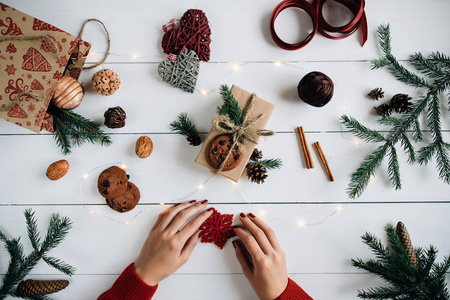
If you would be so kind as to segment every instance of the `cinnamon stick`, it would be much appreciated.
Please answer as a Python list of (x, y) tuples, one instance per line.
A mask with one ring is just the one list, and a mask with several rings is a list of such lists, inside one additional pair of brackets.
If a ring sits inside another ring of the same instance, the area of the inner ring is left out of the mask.
[(315, 142), (314, 145), (317, 151), (319, 157), (325, 169), (325, 171), (329, 180), (330, 181), (334, 181), (334, 177), (333, 176), (330, 168), (324, 154), (320, 145), (319, 142)]
[(297, 128), (298, 130), (301, 145), (304, 155), (307, 169), (309, 169), (314, 168), (314, 164), (312, 160), (311, 154), (308, 147), (304, 131), (302, 126), (301, 126)]

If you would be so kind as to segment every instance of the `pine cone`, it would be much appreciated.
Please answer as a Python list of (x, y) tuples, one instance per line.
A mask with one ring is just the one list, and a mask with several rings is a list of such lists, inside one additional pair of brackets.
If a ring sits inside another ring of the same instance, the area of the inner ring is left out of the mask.
[(381, 88), (376, 88), (372, 90), (368, 95), (369, 97), (373, 99), (378, 100), (384, 97), (384, 93)]
[(189, 133), (187, 137), (187, 141), (193, 146), (198, 146), (201, 142), (201, 137), (196, 133)]
[(390, 106), (394, 111), (398, 113), (402, 113), (411, 111), (412, 102), (407, 101), (413, 99), (406, 94), (395, 94), (390, 101)]
[(35, 280), (29, 279), (19, 283), (16, 291), (19, 295), (26, 296), (36, 296), (49, 294), (57, 292), (67, 287), (70, 283), (66, 280), (51, 280), (47, 281), (43, 280)]
[(263, 155), (262, 156), (262, 151), (259, 151), (256, 147), (253, 151), (251, 156), (250, 159), (254, 161), (259, 161), (257, 160), (262, 159)]
[(266, 167), (259, 163), (252, 163), (248, 165), (247, 166), (247, 175), (251, 182), (256, 182), (257, 184), (264, 183), (264, 181), (268, 176)]
[(410, 237), (408, 232), (405, 226), (402, 222), (398, 222), (396, 226), (396, 232), (412, 264), (417, 265), (418, 263), (416, 255), (414, 251)]
[(376, 111), (378, 115), (390, 115), (392, 114), (392, 110), (389, 104), (385, 103), (382, 104), (378, 106), (373, 108), (376, 110)]

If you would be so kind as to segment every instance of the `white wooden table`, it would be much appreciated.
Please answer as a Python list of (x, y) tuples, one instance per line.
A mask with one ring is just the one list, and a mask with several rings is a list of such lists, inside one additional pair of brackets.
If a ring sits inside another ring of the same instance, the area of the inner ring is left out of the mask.
[[(288, 273), (315, 299), (357, 299), (357, 290), (381, 284), (380, 279), (351, 267), (350, 258), (373, 258), (359, 237), (367, 231), (385, 239), (383, 226), (401, 220), (406, 224), (415, 246), (435, 245), (440, 251), (439, 259), (450, 253), (450, 188), (438, 179), (434, 163), (427, 166), (408, 166), (404, 155), (400, 155), (403, 190), (394, 192), (387, 179), (385, 162), (361, 198), (350, 202), (345, 192), (351, 174), (373, 148), (373, 144), (356, 144), (351, 134), (342, 131), (338, 119), (345, 112), (366, 124), (378, 128), (372, 110), (374, 103), (364, 96), (374, 87), (383, 87), (387, 99), (397, 93), (407, 93), (415, 97), (419, 95), (414, 89), (398, 82), (386, 70), (370, 71), (370, 60), (379, 57), (376, 29), (380, 23), (391, 23), (393, 52), (401, 61), (417, 51), (427, 54), (434, 50), (450, 54), (450, 41), (448, 37), (450, 0), (367, 1), (366, 6), (370, 37), (364, 48), (360, 47), (360, 32), (342, 41), (329, 40), (317, 34), (309, 45), (298, 51), (284, 51), (274, 44), (269, 33), (269, 16), (279, 0), (177, 1), (45, 1), (5, 0), (4, 3), (76, 35), (83, 21), (89, 18), (98, 18), (105, 23), (111, 35), (111, 55), (103, 66), (82, 73), (80, 80), (86, 89), (85, 99), (76, 111), (102, 124), (106, 108), (120, 105), (127, 113), (127, 125), (121, 129), (103, 129), (112, 135), (113, 146), (86, 145), (75, 149), (70, 156), (62, 156), (49, 133), (35, 134), (5, 121), (0, 120), (0, 228), (13, 237), (21, 236), (29, 251), (23, 212), (29, 206), (36, 211), (41, 230), (45, 230), (51, 213), (57, 212), (72, 219), (73, 227), (66, 240), (51, 253), (78, 268), (67, 289), (55, 295), (54, 299), (93, 299), (110, 287), (119, 274), (137, 255), (150, 227), (160, 211), (195, 191), (210, 175), (207, 169), (194, 163), (200, 147), (192, 147), (180, 136), (170, 132), (169, 124), (182, 112), (187, 112), (205, 137), (216, 107), (222, 102), (217, 90), (220, 84), (237, 85), (277, 105), (267, 127), (278, 132), (275, 136), (262, 141), (258, 147), (267, 158), (280, 157), (285, 165), (280, 171), (271, 171), (264, 185), (251, 184), (244, 176), (237, 185), (222, 177), (214, 177), (200, 190), (187, 199), (209, 199), (211, 205), (224, 213), (252, 212), (262, 217), (276, 231), (288, 258)], [(257, 299), (240, 268), (230, 243), (222, 251), (210, 244), (199, 244), (187, 264), (162, 283), (153, 299)], [(157, 73), (158, 63), (167, 58), (160, 46), (162, 25), (172, 18), (179, 18), (188, 8), (200, 8), (206, 13), (212, 28), (211, 62), (201, 64), (197, 89), (192, 95), (162, 83)], [(127, 214), (118, 216), (108, 209), (100, 196), (90, 192), (96, 181), (96, 172), (116, 162), (125, 164), (133, 182), (140, 188), (142, 197), (139, 207)], [(330, 76), (335, 84), (335, 95), (328, 105), (319, 109), (306, 105), (296, 96), (296, 86), (305, 73), (318, 69)], [(319, 140), (337, 181), (329, 183), (313, 149), (314, 169), (306, 170), (295, 128), (304, 125), (309, 144)], [(92, 75), (101, 68), (111, 68), (123, 79), (121, 88), (111, 97), (100, 96), (93, 91), (90, 82)], [(310, 26), (301, 13), (290, 10), (282, 14), (276, 24), (282, 38), (293, 41), (303, 34), (298, 25)], [(98, 24), (89, 24), (83, 38), (94, 45), (88, 63), (98, 61), (106, 47), (104, 34)], [(49, 163), (65, 158), (70, 164), (69, 174), (53, 183), (44, 176)], [(154, 153), (142, 161), (134, 153), (135, 142), (140, 135), (149, 135), (154, 143)], [(32, 272), (33, 279), (65, 278), (42, 262)], [(0, 252), (0, 277), (7, 268), (9, 256), (3, 248)], [(450, 141), (450, 122), (447, 116), (442, 124), (446, 141)]]

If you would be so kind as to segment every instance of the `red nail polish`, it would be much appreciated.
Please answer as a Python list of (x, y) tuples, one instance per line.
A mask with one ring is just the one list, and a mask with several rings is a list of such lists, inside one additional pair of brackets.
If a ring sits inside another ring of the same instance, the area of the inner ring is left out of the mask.
[(208, 202), (208, 200), (205, 200), (201, 201), (201, 204), (207, 204)]
[(202, 231), (200, 231), (198, 235), (199, 238), (201, 238)]
[(249, 213), (248, 216), (252, 218), (255, 218), (255, 215), (253, 213)]
[(242, 218), (246, 218), (246, 216), (242, 211), (240, 214), (241, 219)]
[(210, 211), (214, 209), (215, 208), (210, 207), (212, 208), (207, 209), (207, 211)]
[(181, 204), (182, 203), (177, 203), (173, 206), (175, 207)]
[(192, 200), (188, 203), (196, 203), (196, 200)]

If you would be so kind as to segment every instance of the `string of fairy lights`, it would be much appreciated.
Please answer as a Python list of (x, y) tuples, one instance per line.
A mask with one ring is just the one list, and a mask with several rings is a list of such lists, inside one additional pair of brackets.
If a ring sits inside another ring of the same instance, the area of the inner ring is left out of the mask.
[[(239, 188), (239, 184), (233, 181), (228, 180), (232, 186), (239, 194), (242, 200), (238, 203), (245, 203), (254, 206), (256, 214), (263, 218), (269, 218), (281, 222), (286, 222), (300, 228), (311, 226), (317, 226), (326, 222), (331, 218), (339, 213), (352, 203), (355, 200), (350, 200), (343, 203), (336, 203), (335, 208), (320, 217), (315, 221), (309, 221), (304, 217), (299, 217), (295, 220), (291, 220), (284, 218), (279, 218), (269, 213), (263, 205), (259, 204), (255, 204), (248, 200), (246, 196)], [(115, 218), (119, 213), (111, 210), (111, 213), (103, 213), (95, 211), (88, 205), (84, 201), (83, 194), (80, 197), (80, 205), (84, 208), (91, 214), (102, 216), (107, 218), (117, 223), (128, 224), (142, 214), (150, 209), (153, 205), (148, 205), (143, 209), (144, 206), (138, 204), (141, 210), (132, 214), (133, 211), (127, 213), (131, 217), (125, 221)], [(203, 96), (209, 95), (215, 92), (220, 85), (226, 78), (239, 71), (244, 67), (256, 64), (261, 64), (261, 62), (235, 62), (231, 63), (231, 69), (219, 79), (217, 84), (214, 85), (212, 89), (195, 89), (196, 92)], [(158, 204), (161, 206), (171, 205), (192, 199), (199, 191), (203, 190), (208, 183), (215, 175), (209, 173), (204, 180), (200, 182), (196, 189), (182, 197), (168, 200)], [(115, 164), (125, 170), (127, 169), (126, 165), (121, 162), (116, 162), (108, 165), (98, 167), (82, 175), (80, 186), (81, 195), (83, 192), (83, 187), (86, 180), (91, 180), (92, 174), (99, 170)], [(296, 62), (284, 61), (274, 61), (265, 63), (277, 68), (284, 67), (296, 68), (306, 72), (310, 71), (294, 64)], [(368, 152), (358, 138), (353, 136), (350, 137), (346, 136), (341, 124), (340, 132), (343, 138), (349, 140), (351, 143), (363, 148), (366, 153)], [(335, 84), (335, 94), (339, 94), (339, 98), (343, 101), (342, 110), (342, 114), (345, 114), (346, 108), (345, 98), (338, 84)], [(132, 60), (143, 58), (137, 55), (131, 55)], [(370, 178), (369, 183), (373, 181), (373, 177)], [(96, 55), (95, 51), (90, 55)]]

